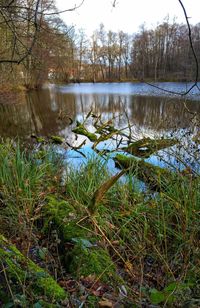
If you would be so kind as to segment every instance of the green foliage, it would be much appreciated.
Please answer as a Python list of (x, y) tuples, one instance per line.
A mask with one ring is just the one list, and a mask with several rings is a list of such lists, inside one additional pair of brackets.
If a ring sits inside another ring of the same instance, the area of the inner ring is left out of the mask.
[(150, 292), (150, 299), (152, 304), (159, 304), (165, 301), (165, 295), (161, 292), (155, 289), (151, 289)]
[(98, 305), (98, 301), (99, 301), (97, 297), (95, 296), (91, 295), (87, 297), (86, 304), (88, 308), (91, 308), (99, 306)]
[(86, 277), (90, 275), (94, 275), (101, 280), (108, 283), (109, 282), (111, 283), (112, 279), (116, 278), (116, 272), (115, 274), (116, 269), (114, 264), (109, 254), (106, 250), (101, 248), (97, 248), (87, 247), (81, 243), (75, 245), (70, 254), (71, 260), (69, 267), (69, 272), (78, 277), (82, 277), (80, 276)]
[[(101, 281), (114, 285), (122, 284), (119, 276), (116, 272), (120, 273), (130, 288), (131, 292), (130, 299), (134, 305), (145, 301), (149, 305), (183, 305), (187, 303), (196, 303), (199, 296), (200, 274), (198, 265), (200, 256), (199, 243), (200, 184), (199, 177), (193, 177), (187, 174), (175, 174), (134, 159), (129, 173), (120, 180), (114, 183), (112, 176), (106, 168), (106, 162), (101, 159), (92, 158), (77, 170), (66, 166), (64, 182), (64, 186), (60, 187), (59, 173), (61, 166), (59, 161), (53, 153), (47, 151), (44, 159), (39, 160), (10, 143), (0, 146), (0, 155), (1, 221), (6, 221), (17, 229), (19, 217), (24, 217), (23, 231), (30, 227), (30, 220), (35, 217), (35, 209), (40, 209), (37, 213), (37, 219), (32, 222), (32, 230), (39, 232), (40, 236), (48, 239), (52, 229), (57, 231), (59, 237), (58, 246), (60, 261), (66, 272), (79, 280), (81, 276), (95, 275)], [(7, 263), (14, 284), (18, 282), (17, 292), (24, 280), (23, 265), (13, 248), (6, 251), (0, 246), (0, 251), (3, 256), (2, 261)], [(45, 271), (41, 271), (33, 267), (26, 271), (27, 293), (34, 286), (34, 292), (39, 292), (49, 285), (49, 293), (52, 293), (51, 283)], [(147, 189), (142, 193), (135, 184), (133, 177), (147, 174), (146, 171), (162, 189), (154, 193)], [(91, 200), (96, 195), (97, 205), (95, 215), (91, 215), (88, 210)], [(38, 251), (41, 260), (46, 263), (47, 249), (41, 247)], [(2, 223), (1, 228), (8, 233), (8, 229)], [(0, 287), (0, 293), (5, 294), (5, 289)], [(116, 156), (123, 161), (124, 156)], [(34, 304), (40, 304), (39, 300), (35, 300)], [(13, 236), (13, 228), (9, 234)], [(16, 258), (14, 262), (9, 256)]]
[(8, 141), (8, 142), (0, 144), (0, 179), (1, 201), (1, 210), (6, 225), (7, 224), (13, 229), (13, 233), (18, 232), (27, 232), (23, 229), (31, 225), (31, 220), (34, 216), (36, 211), (43, 199), (44, 191), (50, 183), (60, 168), (59, 163), (54, 164), (55, 160), (54, 155), (46, 153), (42, 161), (39, 162), (35, 157), (35, 154), (31, 154), (21, 150), (19, 145)]
[(99, 187), (103, 181), (106, 181), (109, 175), (108, 174), (106, 166), (106, 162), (99, 158), (95, 158), (91, 157), (87, 162), (87, 164), (82, 164), (77, 172), (75, 168), (69, 168), (67, 172), (66, 179), (66, 195), (73, 200), (75, 200), (79, 203), (83, 205), (83, 204), (88, 206), (92, 197), (94, 193)]
[(150, 289), (150, 300), (152, 304), (160, 304), (165, 302), (166, 303), (171, 304), (177, 300), (179, 298), (184, 297), (184, 292), (188, 291), (186, 290), (193, 286), (193, 284), (189, 283), (183, 283), (173, 282), (166, 286), (162, 291), (158, 291), (156, 288)]

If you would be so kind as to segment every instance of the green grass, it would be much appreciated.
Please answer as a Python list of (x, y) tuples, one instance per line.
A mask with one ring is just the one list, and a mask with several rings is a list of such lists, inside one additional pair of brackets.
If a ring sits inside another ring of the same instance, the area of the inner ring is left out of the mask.
[[(178, 175), (175, 183), (170, 184), (166, 187), (164, 192), (153, 194), (148, 190), (143, 194), (137, 189), (134, 190), (132, 178), (133, 174), (129, 174), (126, 180), (120, 181), (113, 186), (102, 199), (98, 206), (95, 216), (95, 220), (102, 232), (96, 231), (100, 237), (105, 233), (104, 241), (107, 236), (107, 244), (114, 243), (118, 243), (114, 250), (111, 245), (110, 249), (114, 260), (118, 259), (119, 264), (124, 261), (124, 278), (128, 280), (133, 280), (132, 288), (135, 287), (135, 294), (140, 294), (141, 298), (146, 296), (146, 300), (154, 301), (153, 296), (151, 293), (153, 288), (162, 293), (163, 303), (173, 301), (174, 305), (188, 301), (192, 303), (192, 296), (197, 296), (199, 284), (197, 288), (196, 283), (200, 277), (200, 273), (198, 269), (200, 253), (199, 248), (199, 243), (200, 227), (199, 223), (200, 209), (200, 182), (199, 178), (193, 179), (189, 176)], [(90, 162), (80, 170), (73, 173), (73, 177), (70, 177), (71, 172), (66, 183), (66, 190), (75, 203), (77, 200), (79, 204), (86, 205), (94, 192), (109, 176), (104, 167), (98, 160)], [(172, 292), (173, 296), (164, 289), (174, 281), (176, 284)], [(127, 272), (126, 263), (130, 266), (130, 272)], [(154, 295), (159, 297), (159, 293)]]
[(9, 230), (12, 229), (13, 235), (26, 232), (32, 225), (32, 221), (43, 201), (45, 196), (50, 188), (54, 183), (54, 179), (60, 167), (60, 164), (54, 165), (54, 159), (50, 155), (50, 153), (46, 153), (46, 155), (42, 161), (36, 160), (34, 155), (20, 149), (20, 145), (17, 143), (11, 142), (7, 142), (0, 145), (0, 189), (1, 197), (0, 204), (2, 220), (3, 224), (1, 224), (0, 228), (6, 228), (6, 224)]
[[(139, 305), (143, 304), (179, 307), (186, 305), (200, 305), (200, 276), (199, 267), (200, 251), (199, 246), (200, 226), (199, 222), (200, 210), (200, 177), (193, 178), (187, 175), (177, 175), (176, 181), (168, 184), (164, 191), (153, 193), (149, 190), (142, 192), (133, 182), (133, 176), (137, 176), (137, 171), (133, 170), (112, 186), (98, 201), (95, 212), (92, 216), (87, 209), (94, 194), (111, 176), (106, 168), (106, 162), (101, 159), (92, 158), (78, 169), (63, 164), (52, 154), (52, 150), (46, 152), (41, 160), (36, 159), (34, 155), (21, 150), (19, 144), (7, 143), (0, 145), (0, 207), (1, 233), (10, 238), (22, 237), (28, 232), (30, 241), (35, 242), (41, 235), (49, 241), (50, 227), (58, 231), (61, 264), (69, 263), (65, 270), (70, 269), (70, 263), (73, 264), (73, 251), (76, 252), (74, 241), (81, 243), (85, 255), (90, 255), (90, 246), (96, 245), (108, 252), (119, 277), (118, 282), (114, 274), (111, 279), (116, 279), (116, 284), (124, 283), (128, 292), (126, 299), (129, 303)], [(63, 184), (62, 171), (66, 166), (65, 179)], [(69, 232), (67, 236), (62, 237), (62, 232)], [(81, 258), (76, 255), (76, 259), (81, 262)], [(80, 280), (76, 273), (75, 279)], [(60, 213), (56, 219), (55, 214)], [(101, 275), (97, 274), (101, 281)], [(85, 264), (90, 262), (85, 260)], [(73, 276), (73, 272), (68, 273)]]

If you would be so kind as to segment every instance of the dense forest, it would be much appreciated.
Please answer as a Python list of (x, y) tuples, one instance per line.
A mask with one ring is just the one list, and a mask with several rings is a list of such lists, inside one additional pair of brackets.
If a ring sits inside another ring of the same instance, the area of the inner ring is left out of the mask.
[[(6, 0), (0, 0), (0, 11), (0, 83), (4, 88), (10, 84), (15, 86), (23, 85), (30, 89), (39, 87), (49, 79), (57, 82), (110, 81), (142, 80), (161, 81), (189, 81), (194, 79), (196, 66), (188, 37), (188, 29), (187, 25), (171, 22), (168, 17), (153, 29), (148, 29), (142, 24), (137, 33), (129, 34), (122, 31), (116, 32), (106, 30), (102, 23), (90, 38), (81, 29), (77, 30), (65, 24), (60, 18), (53, 1), (47, 0), (13, 0), (8, 5)], [(197, 58), (200, 59), (200, 23), (191, 27), (193, 45)]]

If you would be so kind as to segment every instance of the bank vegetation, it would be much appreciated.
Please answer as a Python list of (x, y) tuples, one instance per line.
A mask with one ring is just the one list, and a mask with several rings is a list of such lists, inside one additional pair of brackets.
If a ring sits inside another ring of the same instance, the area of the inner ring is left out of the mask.
[[(131, 143), (126, 147), (120, 142), (115, 150), (98, 150), (98, 144), (112, 138), (116, 135), (126, 137), (124, 132), (113, 127), (110, 122), (103, 123), (94, 117), (95, 133), (91, 133), (84, 124), (77, 122), (75, 133), (80, 134), (91, 140), (94, 155), (83, 159), (83, 163), (77, 167), (72, 165), (58, 147), (65, 146), (65, 139), (53, 135), (49, 140), (34, 135), (35, 144), (32, 150), (24, 149), (23, 145), (16, 141), (2, 141), (0, 145), (0, 279), (0, 304), (4, 307), (113, 307), (117, 305), (124, 307), (173, 307), (197, 307), (200, 303), (199, 239), (200, 185), (197, 160), (193, 170), (181, 156), (175, 156), (181, 167), (168, 165), (164, 169), (151, 164), (145, 160), (162, 149), (179, 146), (178, 139), (155, 139), (145, 138)], [(198, 157), (199, 139), (198, 134), (193, 141), (193, 155)], [(111, 172), (109, 166), (111, 158), (116, 164), (116, 170)], [(82, 146), (71, 149), (80, 154)]]

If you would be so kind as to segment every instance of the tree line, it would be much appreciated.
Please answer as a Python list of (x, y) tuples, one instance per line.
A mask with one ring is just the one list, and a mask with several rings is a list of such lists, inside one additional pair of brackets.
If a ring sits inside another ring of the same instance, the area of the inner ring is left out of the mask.
[[(0, 0), (0, 84), (11, 83), (24, 85), (28, 88), (38, 88), (46, 81), (50, 79), (56, 82), (75, 82), (90, 81), (94, 82), (111, 81), (143, 80), (158, 81), (166, 80), (175, 81), (187, 81), (194, 80), (196, 65), (188, 37), (188, 26), (184, 24), (178, 24), (174, 19), (171, 23), (168, 18), (151, 30), (141, 25), (137, 33), (129, 34), (122, 31), (115, 32), (106, 30), (102, 23), (89, 38), (82, 29), (77, 30), (65, 24), (59, 16), (54, 1), (50, 0)], [(194, 50), (198, 61), (200, 60), (200, 23), (190, 27)]]
[[(79, 42), (77, 45), (77, 58), (79, 65), (76, 75), (78, 79), (87, 79), (95, 81), (119, 81), (136, 79), (141, 80), (162, 81), (166, 80), (175, 81), (192, 81), (195, 77), (196, 64), (192, 52), (188, 36), (188, 27), (184, 24), (178, 24), (175, 20), (170, 23), (168, 17), (154, 29), (147, 29), (143, 24), (137, 33), (130, 35), (121, 31), (117, 32), (109, 31), (105, 31), (105, 27), (101, 24), (98, 30), (94, 32), (90, 40), (84, 40), (83, 33), (79, 37)], [(193, 45), (198, 61), (200, 60), (200, 22), (197, 25), (191, 26)]]

